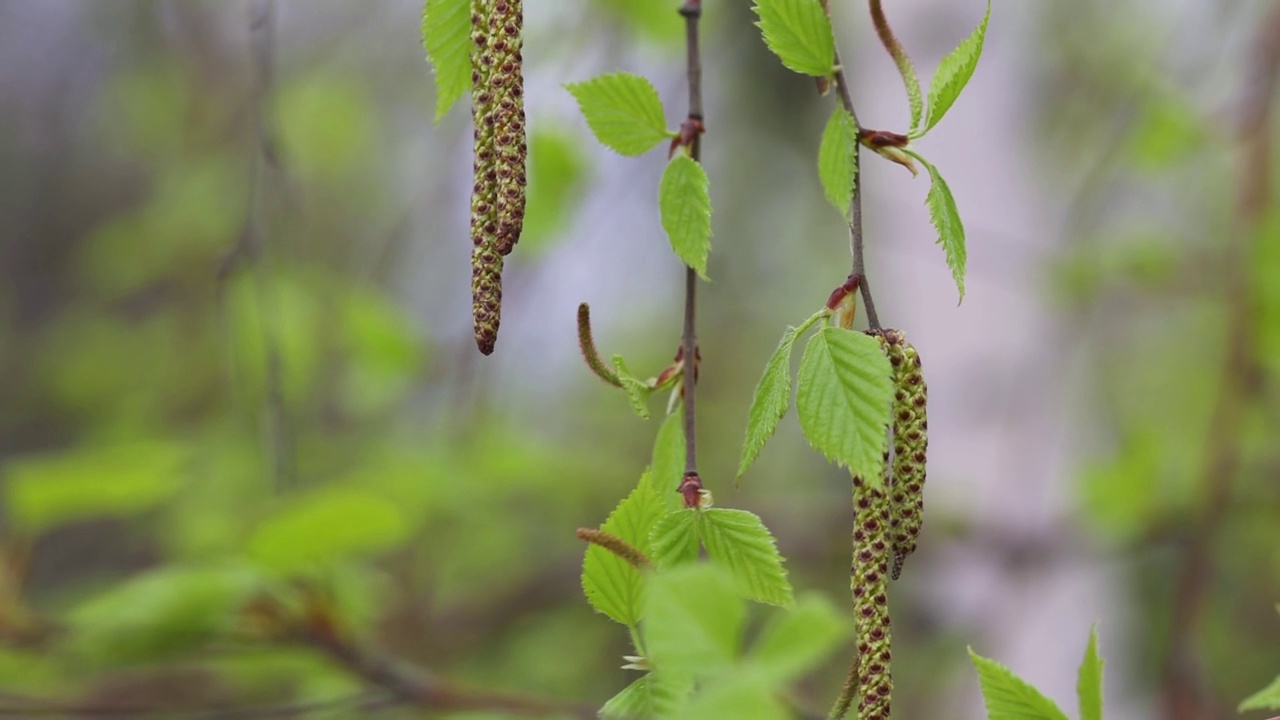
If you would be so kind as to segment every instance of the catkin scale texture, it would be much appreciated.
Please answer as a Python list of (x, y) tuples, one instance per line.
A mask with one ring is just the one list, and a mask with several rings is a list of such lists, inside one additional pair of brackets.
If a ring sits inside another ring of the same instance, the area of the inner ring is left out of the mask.
[(854, 506), (853, 561), (851, 568), (851, 584), (858, 653), (855, 663), (857, 682), (857, 719), (862, 720), (889, 720), (892, 688), (891, 661), (891, 623), (887, 598), (887, 584), (891, 551), (888, 528), (891, 515), (886, 488), (873, 486), (857, 476), (853, 480)]
[(473, 184), (471, 211), (473, 321), (477, 346), (484, 355), (492, 354), (496, 343), (501, 313), (503, 257), (511, 251), (519, 237), (523, 224), (526, 184), (526, 143), (521, 54), (522, 7), (520, 3), (507, 0), (471, 0), (472, 113), (474, 128)]
[(881, 336), (894, 374), (895, 395), (893, 405), (893, 478), (889, 493), (893, 552), (892, 579), (899, 578), (906, 559), (916, 548), (923, 518), (923, 493), (926, 476), (927, 454), (927, 387), (924, 381), (919, 354), (901, 331), (889, 330)]

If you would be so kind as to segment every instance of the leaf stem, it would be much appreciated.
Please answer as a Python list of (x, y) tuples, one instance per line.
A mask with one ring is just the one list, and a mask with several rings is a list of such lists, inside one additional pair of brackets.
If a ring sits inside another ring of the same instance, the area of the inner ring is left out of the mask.
[(893, 32), (884, 13), (881, 0), (870, 0), (870, 14), (878, 36), (898, 68), (907, 90), (911, 112), (911, 132), (915, 132), (921, 120), (922, 112), (922, 102), (918, 77), (907, 53)]
[[(683, 393), (684, 399), (684, 430), (686, 449), (685, 474), (681, 484), (682, 488), (689, 484), (691, 477), (701, 487), (697, 469), (696, 444), (696, 390), (698, 357), (696, 327), (697, 272), (691, 267), (686, 267), (685, 297), (682, 342), (683, 355), (685, 360)], [(703, 119), (703, 105), (701, 85), (701, 68), (699, 42), (699, 21), (702, 13), (701, 0), (686, 0), (678, 11), (686, 20), (687, 76), (689, 91), (689, 104), (688, 119), (700, 124)], [(689, 148), (691, 158), (700, 162), (700, 133), (694, 133)]]

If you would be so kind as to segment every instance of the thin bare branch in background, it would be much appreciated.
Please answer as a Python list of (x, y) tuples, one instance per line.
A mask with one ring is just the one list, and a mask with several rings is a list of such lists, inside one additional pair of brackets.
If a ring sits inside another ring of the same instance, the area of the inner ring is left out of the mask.
[(295, 444), (287, 415), (282, 376), (283, 370), (278, 339), (279, 321), (279, 302), (269, 248), (266, 247), (266, 189), (263, 175), (279, 166), (276, 139), (267, 115), (266, 106), (273, 93), (275, 76), (277, 9), (275, 0), (254, 0), (250, 6), (249, 30), (252, 61), (252, 92), (250, 108), (254, 157), (251, 162), (247, 188), (248, 198), (245, 221), (236, 243), (224, 257), (218, 269), (217, 277), (219, 308), (225, 337), (229, 343), (233, 341), (227, 317), (226, 295), (229, 283), (237, 271), (251, 266), (257, 307), (260, 319), (265, 368), (262, 419), (274, 485), (277, 492), (295, 485)]
[(1257, 308), (1249, 273), (1251, 249), (1268, 209), (1271, 183), (1272, 125), (1274, 99), (1280, 68), (1280, 7), (1274, 8), (1263, 24), (1253, 60), (1255, 76), (1246, 85), (1247, 94), (1242, 111), (1237, 220), (1226, 253), (1225, 274), (1221, 283), (1228, 301), (1226, 344), (1217, 398), (1211, 416), (1206, 456), (1198, 482), (1199, 502), (1174, 589), (1170, 652), (1164, 669), (1163, 698), (1167, 716), (1175, 720), (1213, 720), (1221, 716), (1223, 702), (1213, 695), (1198, 643), (1210, 593), (1215, 580), (1218, 547), (1242, 458), (1242, 429), (1249, 400), (1256, 342)]

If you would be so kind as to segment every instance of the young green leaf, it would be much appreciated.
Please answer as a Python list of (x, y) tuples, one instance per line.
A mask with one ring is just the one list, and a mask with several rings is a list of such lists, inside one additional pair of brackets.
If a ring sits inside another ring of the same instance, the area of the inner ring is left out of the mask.
[(23, 533), (32, 536), (71, 522), (97, 517), (126, 517), (150, 510), (182, 491), (189, 452), (181, 445), (158, 442), (138, 442), (104, 445), (90, 445), (55, 453), (9, 459), (3, 473), (3, 500), (8, 520)]
[(601, 709), (599, 715), (604, 720), (635, 720), (639, 718), (658, 718), (669, 717), (684, 704), (692, 690), (692, 683), (686, 679), (681, 679), (664, 672), (653, 672), (636, 680), (608, 701)]
[(238, 611), (261, 587), (261, 579), (252, 571), (236, 566), (200, 568), (169, 565), (144, 572), (112, 586), (102, 594), (93, 597), (69, 612), (67, 640), (71, 651), (83, 660), (115, 668), (138, 662), (152, 662), (192, 650), (217, 639), (234, 627)]
[(689, 509), (681, 509), (668, 514), (658, 522), (651, 532), (649, 546), (650, 557), (661, 569), (680, 564), (694, 561), (698, 558), (699, 542), (697, 519), (697, 511)]
[(590, 128), (601, 143), (621, 154), (631, 156), (643, 154), (674, 134), (667, 129), (662, 105), (656, 90), (647, 79), (633, 74), (619, 72), (600, 76), (583, 82), (566, 85), (566, 89), (575, 97)]
[(981, 657), (969, 649), (969, 655), (978, 672), (981, 688), (988, 714), (988, 720), (1067, 720), (1066, 715), (1049, 699), (1013, 673), (1010, 669), (994, 661)]
[(1104, 661), (1099, 657), (1097, 645), (1097, 632), (1095, 627), (1091, 631), (1084, 658), (1079, 670), (1077, 688), (1080, 711), (1080, 720), (1102, 720), (1103, 714), (1102, 690)]
[(682, 565), (650, 576), (648, 597), (645, 609), (644, 645), (656, 667), (668, 672), (705, 677), (727, 669), (734, 663), (746, 617), (745, 603), (734, 590), (733, 582), (717, 565), (705, 563)]
[(435, 75), (436, 93), (435, 121), (439, 122), (457, 100), (471, 87), (471, 39), (470, 0), (427, 0), (422, 17), (422, 42)]
[(766, 44), (781, 60), (786, 67), (796, 72), (819, 77), (829, 76), (835, 69), (835, 43), (830, 21), (818, 0), (759, 0), (753, 8), (759, 17), (757, 25), (761, 28)]
[(528, 155), (528, 195), (520, 246), (525, 254), (544, 251), (557, 239), (579, 205), (587, 179), (589, 165), (577, 138), (563, 129), (543, 124), (530, 133)]
[(710, 557), (728, 570), (741, 587), (745, 596), (758, 602), (779, 605), (790, 605), (793, 601), (793, 592), (774, 538), (758, 516), (744, 510), (713, 508), (699, 514), (699, 533)]
[(744, 672), (732, 672), (711, 681), (700, 687), (697, 693), (682, 711), (672, 716), (672, 720), (705, 720), (712, 719), (789, 720), (797, 716), (780, 699), (780, 689), (772, 679), (760, 671), (750, 671)]
[(665, 417), (658, 431), (653, 448), (651, 463), (651, 476), (655, 488), (670, 510), (683, 508), (682, 498), (676, 491), (682, 481), (686, 458), (685, 438), (683, 432), (683, 422), (682, 404), (677, 403), (672, 412)]
[(952, 194), (948, 185), (933, 165), (917, 154), (912, 153), (927, 169), (931, 178), (931, 188), (926, 198), (933, 224), (939, 234), (938, 243), (943, 247), (948, 265), (956, 282), (961, 301), (963, 300), (967, 257), (965, 231)]
[(705, 171), (699, 163), (684, 153), (679, 153), (668, 165), (660, 182), (659, 205), (661, 223), (677, 256), (687, 265), (694, 268), (705, 281), (707, 260), (710, 249), (711, 225), (711, 208), (709, 194), (709, 181)]
[(979, 26), (959, 46), (943, 59), (930, 84), (927, 119), (923, 128), (912, 136), (917, 137), (924, 135), (938, 123), (957, 99), (974, 73), (981, 54), (990, 13), (990, 0), (988, 0), (986, 12)]
[(848, 222), (850, 218), (852, 197), (857, 179), (858, 128), (851, 115), (842, 106), (837, 106), (823, 132), (819, 152), (818, 165), (819, 175), (826, 197)]
[(879, 485), (893, 390), (890, 365), (877, 340), (871, 336), (835, 327), (824, 327), (809, 339), (799, 370), (796, 404), (801, 427), (808, 441), (828, 458), (875, 485)]
[(764, 373), (755, 391), (750, 410), (746, 439), (741, 456), (737, 477), (741, 478), (756, 459), (767, 440), (772, 436), (790, 404), (792, 391), (790, 360), (798, 332), (797, 328), (789, 327), (785, 332), (777, 348), (767, 363)]
[[(583, 564), (582, 585), (587, 599), (595, 609), (622, 624), (633, 626), (638, 624), (643, 603), (643, 579), (639, 571), (626, 561), (603, 548), (593, 544), (588, 546)], [(638, 486), (613, 511), (601, 529), (629, 543), (643, 553), (648, 553), (649, 537), (654, 527), (664, 516), (665, 508), (648, 478), (642, 478)]]
[(818, 595), (810, 595), (800, 599), (795, 607), (784, 613), (779, 613), (766, 625), (749, 656), (753, 664), (764, 669), (769, 677), (775, 678), (781, 683), (789, 683), (814, 667), (842, 644), (853, 633), (849, 621), (824, 598)]
[(612, 359), (612, 363), (633, 410), (642, 418), (647, 420), (650, 416), (647, 403), (652, 390), (649, 385), (632, 374), (627, 367), (623, 358), (619, 355), (614, 355)]
[(1270, 685), (1246, 699), (1240, 705), (1237, 711), (1242, 712), (1256, 710), (1266, 710), (1273, 711), (1280, 710), (1280, 677), (1277, 677)]
[(286, 573), (309, 571), (337, 560), (387, 551), (404, 541), (410, 530), (403, 508), (386, 498), (357, 488), (336, 486), (319, 489), (292, 499), (261, 522), (249, 539), (248, 553), (251, 558), (266, 567)]

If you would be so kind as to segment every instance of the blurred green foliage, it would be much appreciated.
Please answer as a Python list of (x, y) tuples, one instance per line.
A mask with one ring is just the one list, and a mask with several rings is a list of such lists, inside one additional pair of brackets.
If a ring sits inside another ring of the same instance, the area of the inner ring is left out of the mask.
[[(221, 45), (210, 27), (240, 28), (242, 17), (216, 3), (190, 3), (161, 20), (157, 4), (124, 2), (87, 30), (95, 48), (122, 46), (101, 58), (65, 51), (92, 80), (44, 91), (83, 99), (57, 149), (30, 160), (19, 134), (0, 132), (3, 233), (0, 296), (0, 690), (71, 701), (175, 702), (223, 706), (343, 697), (365, 686), (312, 648), (290, 643), (262, 603), (299, 615), (317, 598), (360, 641), (462, 682), (601, 704), (624, 688), (662, 703), (663, 684), (620, 669), (629, 639), (581, 598), (582, 547), (572, 529), (600, 524), (646, 464), (661, 478), (683, 472), (679, 413), (642, 422), (592, 379), (549, 381), (514, 356), (499, 374), (459, 351), (471, 343), (421, 303), (466, 291), (448, 284), (447, 224), (462, 195), (428, 182), (407, 192), (428, 218), (426, 259), (403, 247), (399, 184), (379, 174), (403, 148), (391, 146), (407, 105), (430, 133), (429, 90), (411, 26), (390, 79), (384, 48), (329, 46), (315, 55), (288, 30), (275, 94), (266, 108), (279, 154), (253, 191), (244, 48)], [(1220, 99), (1151, 59), (1169, 51), (1134, 4), (1084, 0), (1028, 9), (1039, 25), (1027, 149), (1052, 201), (1076, 209), (1047, 273), (1046, 291), (1087, 368), (1072, 526), (1082, 530), (1091, 561), (1106, 562), (1133, 614), (1115, 684), (1153, 697), (1169, 640), (1178, 555), (1202, 508), (1202, 480), (1222, 371), (1232, 266), (1250, 286), (1251, 366), (1238, 443), (1239, 461), (1199, 644), (1225, 713), (1272, 680), (1280, 664), (1271, 609), (1280, 592), (1276, 437), (1280, 437), (1280, 196), (1237, 256), (1228, 251), (1236, 223), (1235, 137), (1213, 115)], [(751, 392), (780, 330), (815, 302), (790, 288), (829, 285), (832, 263), (848, 260), (816, 182), (778, 182), (809, 172), (824, 114), (796, 109), (797, 83), (774, 72), (744, 4), (709, 19), (720, 101), (751, 103), (715, 128), (726, 156), (709, 163), (720, 238), (703, 309), (706, 388), (700, 399), (702, 463), (733, 474)], [(642, 635), (679, 668), (687, 652), (715, 659), (691, 717), (782, 714), (769, 690), (792, 681), (801, 704), (821, 704), (843, 677), (849, 630), (830, 600), (847, 592), (847, 476), (824, 468), (786, 423), (756, 464), (749, 490), (712, 485), (723, 505), (751, 507), (778, 534), (800, 600), (788, 610), (747, 606), (712, 566), (677, 567), (646, 602), (668, 616)], [(528, 270), (527, 299), (605, 174), (581, 129), (550, 104), (533, 108), (527, 234), (516, 255)], [(958, 669), (975, 628), (934, 613), (923, 581), (894, 598), (903, 717), (956, 712), (946, 687), (974, 687)], [(580, 26), (538, 43), (607, 56), (633, 44), (652, 56), (679, 52), (682, 28), (664, 3), (597, 0)], [(613, 339), (644, 377), (670, 360), (675, 312), (656, 322), (669, 287), (611, 308), (633, 334)], [(459, 108), (422, 153), (435, 173), (466, 140)], [(252, 216), (267, 240), (262, 252), (218, 276)], [(934, 528), (957, 527), (955, 543), (982, 533), (939, 503), (929, 516)], [(695, 646), (679, 621), (696, 612), (717, 632)], [(635, 219), (592, 216), (594, 235)], [(921, 545), (942, 566), (943, 534)], [(815, 141), (790, 159), (800, 125)], [(654, 487), (668, 510), (680, 501), (670, 488)], [(557, 83), (586, 74), (542, 67)]]

